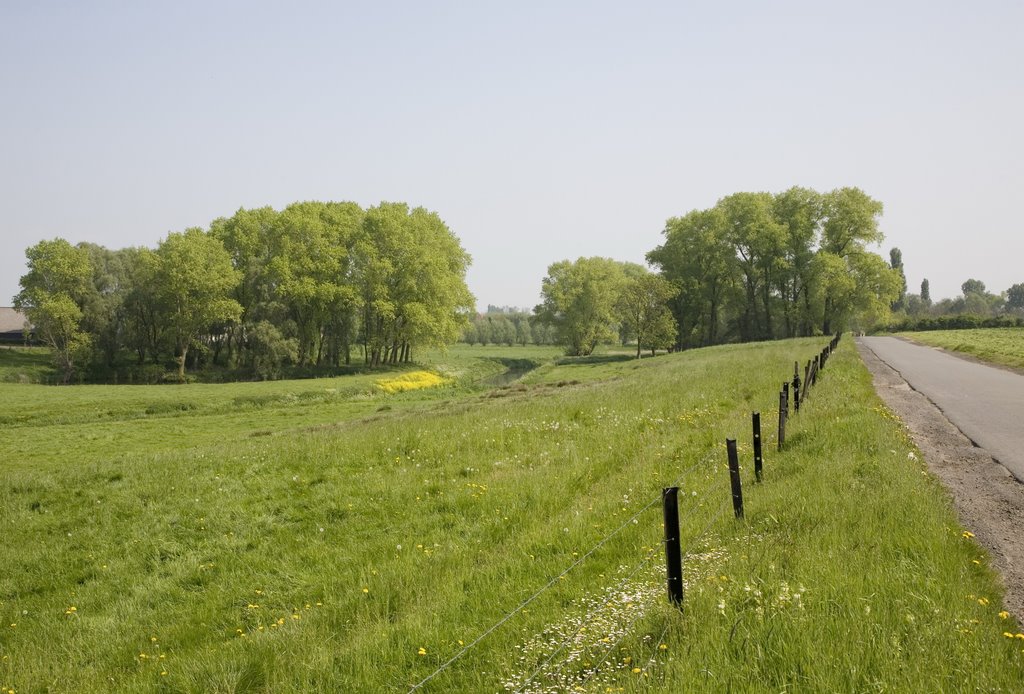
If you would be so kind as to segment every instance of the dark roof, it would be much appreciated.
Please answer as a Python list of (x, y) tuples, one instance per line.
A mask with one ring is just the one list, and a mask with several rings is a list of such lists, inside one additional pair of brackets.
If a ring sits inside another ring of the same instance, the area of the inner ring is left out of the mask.
[(7, 307), (0, 307), (0, 333), (21, 333), (25, 327), (26, 317), (21, 313), (13, 308)]

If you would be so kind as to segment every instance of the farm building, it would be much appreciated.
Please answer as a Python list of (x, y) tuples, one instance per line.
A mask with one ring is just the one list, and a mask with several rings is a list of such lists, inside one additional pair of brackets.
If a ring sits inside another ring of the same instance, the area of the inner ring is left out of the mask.
[(25, 343), (24, 331), (26, 324), (26, 317), (20, 312), (10, 307), (0, 307), (0, 343)]

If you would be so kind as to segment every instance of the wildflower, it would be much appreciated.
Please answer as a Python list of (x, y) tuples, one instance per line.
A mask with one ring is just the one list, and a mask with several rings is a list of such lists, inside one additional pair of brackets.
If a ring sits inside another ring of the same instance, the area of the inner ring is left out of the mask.
[(1007, 638), (1013, 639), (1014, 638), (1014, 634), (1009, 632), (1003, 632), (1003, 636)]
[(368, 587), (363, 587), (362, 591), (364, 594), (368, 594), (369, 592), (369, 591)]
[(988, 599), (984, 597), (980, 597), (977, 601), (979, 604), (985, 606), (989, 604), (989, 600)]
[(424, 656), (428, 653), (424, 647), (420, 647), (418, 650), (418, 655), (423, 656)]
[(73, 605), (67, 608), (65, 612), (66, 615), (70, 615), (75, 613), (77, 612), (77, 608)]
[(632, 671), (634, 674), (638, 674), (641, 672), (641, 668), (637, 667), (633, 667)]
[(998, 615), (1001, 619), (1006, 619), (1009, 617), (1009, 613), (1006, 610), (999, 612)]
[(966, 530), (962, 532), (962, 537), (965, 538), (969, 539), (975, 537), (975, 535), (971, 532)]
[(667, 648), (668, 648), (666, 644), (660, 644), (659, 646), (659, 650), (667, 650)]

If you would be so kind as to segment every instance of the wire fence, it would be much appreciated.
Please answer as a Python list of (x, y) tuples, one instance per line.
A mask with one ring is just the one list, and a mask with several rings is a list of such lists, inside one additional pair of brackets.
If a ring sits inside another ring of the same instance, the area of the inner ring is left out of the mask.
[[(420, 690), (450, 668), (487, 638), (506, 624), (591, 558), (614, 538), (637, 523), (644, 514), (660, 503), (666, 503), (665, 495), (661, 494), (651, 499), (617, 527), (594, 543), (589, 549), (559, 573), (488, 627), (425, 677), (409, 688), (410, 693)], [(817, 380), (829, 357), (836, 348), (840, 338), (837, 334), (822, 351), (805, 365), (804, 378), (800, 378), (799, 362), (795, 363), (792, 382), (787, 378), (780, 393), (777, 443), (780, 452), (784, 447), (786, 421), (790, 416), (790, 403), (795, 414)], [(513, 693), (522, 693), (543, 674), (557, 680), (568, 661), (564, 660), (554, 671), (548, 669), (574, 642), (597, 611), (598, 607), (592, 607), (585, 614), (578, 627), (553, 645), (553, 649), (521, 680), (514, 684)], [(686, 551), (678, 553), (683, 563), (694, 551), (726, 513), (731, 499), (737, 519), (743, 517), (742, 496), (737, 494), (735, 460), (735, 440), (730, 440), (727, 447), (730, 453), (731, 495), (722, 494), (723, 501), (709, 517), (699, 533), (687, 542)], [(600, 651), (598, 661), (586, 668), (578, 685), (587, 686), (647, 612), (639, 609), (613, 641), (609, 639)], [(683, 470), (669, 486), (675, 489), (697, 470), (704, 467), (722, 452), (720, 447), (715, 446)], [(618, 582), (617, 586), (623, 589), (634, 581), (659, 553), (650, 547)], [(633, 671), (646, 672), (657, 662), (658, 649), (674, 622), (667, 619), (659, 637), (654, 640), (651, 654), (644, 666)], [(757, 480), (761, 482), (759, 413), (754, 413), (754, 435), (757, 460)], [(682, 520), (691, 521), (703, 507), (702, 503), (691, 507)], [(769, 548), (762, 552), (762, 563), (769, 556)]]

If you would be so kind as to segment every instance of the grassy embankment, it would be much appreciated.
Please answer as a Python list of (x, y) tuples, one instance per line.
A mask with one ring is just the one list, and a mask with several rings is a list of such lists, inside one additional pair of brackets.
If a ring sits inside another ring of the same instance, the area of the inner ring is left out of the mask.
[[(699, 350), (637, 362), (610, 357), (540, 367), (509, 387), (482, 392), (471, 384), (504, 368), (481, 348), (455, 349), (437, 371), (452, 381), (440, 387), (389, 394), (373, 382), (400, 374), (261, 384), (64, 388), (2, 383), (5, 434), (0, 444), (0, 692), (63, 691), (406, 691), (625, 523), (624, 529), (430, 682), (424, 691), (498, 691), (538, 675), (524, 690), (693, 691), (1019, 690), (1024, 678), (1024, 641), (1012, 619), (1000, 615), (998, 586), (980, 549), (959, 528), (940, 485), (925, 473), (902, 427), (881, 405), (848, 341), (833, 358), (799, 416), (790, 422), (787, 452), (779, 455), (766, 434), (766, 482), (751, 485), (749, 412), (759, 408), (770, 433), (780, 380), (821, 347), (821, 339)], [(683, 613), (665, 606), (658, 504), (629, 519), (680, 477), (687, 597)], [(730, 518), (723, 438), (738, 435), (745, 464), (746, 522)], [(502, 359), (543, 361), (553, 353), (520, 350)]]
[(957, 330), (908, 332), (899, 334), (917, 342), (972, 356), (982, 360), (1019, 369), (1024, 369), (1024, 328), (986, 328)]

